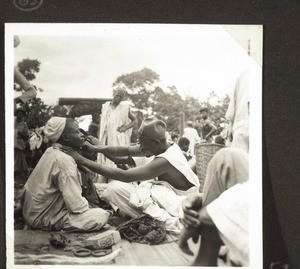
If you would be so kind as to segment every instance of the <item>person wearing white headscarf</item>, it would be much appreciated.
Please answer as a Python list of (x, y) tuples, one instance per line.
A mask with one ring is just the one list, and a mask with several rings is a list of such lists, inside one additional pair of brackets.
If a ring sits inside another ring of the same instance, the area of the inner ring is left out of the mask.
[(87, 231), (98, 230), (108, 222), (109, 213), (100, 208), (90, 208), (87, 200), (82, 195), (82, 180), (81, 175), (73, 158), (59, 150), (62, 145), (68, 146), (76, 150), (80, 148), (84, 141), (82, 136), (79, 131), (79, 125), (72, 119), (68, 119), (60, 117), (53, 117), (47, 123), (44, 129), (45, 136), (54, 143), (51, 147), (47, 149), (33, 171), (24, 187), (25, 191), (25, 196), (23, 208), (23, 214), (26, 224), (33, 229), (39, 229), (48, 231), (55, 230)]

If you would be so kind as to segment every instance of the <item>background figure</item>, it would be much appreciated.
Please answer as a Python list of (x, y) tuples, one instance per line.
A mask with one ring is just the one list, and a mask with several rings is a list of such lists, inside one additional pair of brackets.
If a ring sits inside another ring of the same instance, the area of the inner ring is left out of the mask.
[(244, 71), (238, 78), (233, 92), (231, 96), (229, 106), (225, 116), (228, 124), (227, 129), (227, 138), (232, 142), (230, 147), (237, 147), (247, 152), (249, 151), (249, 105), (250, 107), (249, 98), (249, 71)]
[(193, 122), (191, 121), (187, 121), (187, 126), (184, 130), (182, 137), (186, 137), (190, 142), (189, 147), (189, 152), (191, 156), (194, 156), (194, 150), (195, 144), (200, 142), (200, 138), (197, 131), (193, 126)]
[(174, 129), (171, 133), (171, 141), (175, 143), (179, 143), (178, 142), (180, 138), (179, 129)]
[(193, 157), (189, 155), (188, 152), (190, 144), (190, 143), (189, 139), (185, 137), (181, 137), (178, 142), (178, 144), (180, 148), (181, 149), (183, 154), (189, 162), (189, 160)]
[(100, 115), (97, 113), (93, 113), (92, 116), (92, 121), (89, 126), (88, 129), (88, 134), (93, 136), (97, 138), (99, 135), (99, 129), (100, 119)]
[[(116, 146), (129, 146), (132, 130), (132, 128), (137, 121), (135, 117), (130, 110), (130, 105), (128, 102), (124, 102), (127, 92), (121, 88), (117, 88), (117, 89), (113, 91), (113, 100), (102, 105), (101, 119), (100, 124), (99, 138), (101, 145)], [(98, 163), (105, 163), (111, 166), (116, 166), (112, 161), (108, 159), (103, 155), (99, 153), (98, 158)]]
[(206, 140), (207, 143), (212, 143), (212, 137), (217, 130), (216, 126), (214, 125), (209, 117), (209, 113), (208, 108), (204, 107), (199, 110), (201, 119), (202, 119), (201, 138), (201, 139)]
[(27, 114), (25, 110), (25, 109), (20, 107), (16, 109), (15, 115), (14, 126), (14, 171), (15, 185), (17, 186), (22, 185), (26, 182), (28, 175), (28, 168), (26, 160), (25, 151), (27, 145), (29, 140), (29, 131), (26, 121), (25, 123), (25, 118)]

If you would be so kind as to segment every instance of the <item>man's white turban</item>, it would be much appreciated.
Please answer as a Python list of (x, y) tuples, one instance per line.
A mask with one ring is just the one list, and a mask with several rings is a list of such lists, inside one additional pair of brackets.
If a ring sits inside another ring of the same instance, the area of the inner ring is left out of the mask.
[(50, 141), (55, 142), (59, 139), (64, 130), (66, 123), (66, 118), (60, 117), (53, 117), (49, 119), (45, 126), (44, 131), (45, 136), (50, 140)]

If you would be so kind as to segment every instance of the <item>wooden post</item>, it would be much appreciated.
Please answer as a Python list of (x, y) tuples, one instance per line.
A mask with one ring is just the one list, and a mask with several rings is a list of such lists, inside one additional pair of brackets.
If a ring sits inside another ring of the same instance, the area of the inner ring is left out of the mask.
[(184, 135), (183, 134), (183, 133), (185, 126), (185, 112), (180, 112), (179, 117), (179, 126), (180, 136)]

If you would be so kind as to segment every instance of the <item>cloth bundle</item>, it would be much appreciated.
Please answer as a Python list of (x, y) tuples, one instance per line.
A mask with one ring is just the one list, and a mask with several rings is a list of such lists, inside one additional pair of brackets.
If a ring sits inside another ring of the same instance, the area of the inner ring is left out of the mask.
[(166, 231), (165, 227), (162, 222), (156, 220), (148, 215), (142, 215), (142, 216), (132, 219), (119, 225), (117, 229), (120, 233), (122, 238), (126, 239), (131, 242), (133, 242), (145, 244), (149, 244), (153, 245), (162, 243), (166, 238)]

